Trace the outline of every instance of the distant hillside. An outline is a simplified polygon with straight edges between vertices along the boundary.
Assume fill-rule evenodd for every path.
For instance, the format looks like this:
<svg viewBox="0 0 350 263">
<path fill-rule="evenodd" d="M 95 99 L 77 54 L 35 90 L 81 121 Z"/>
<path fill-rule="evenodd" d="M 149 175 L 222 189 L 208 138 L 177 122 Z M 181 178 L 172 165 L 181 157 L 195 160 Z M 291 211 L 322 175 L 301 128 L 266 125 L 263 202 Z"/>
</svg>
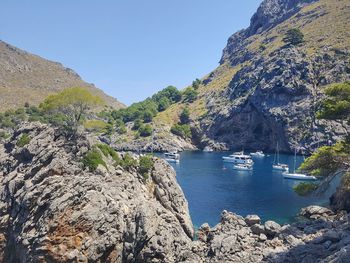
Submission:
<svg viewBox="0 0 350 263">
<path fill-rule="evenodd" d="M 203 78 L 198 90 L 199 95 L 193 103 L 176 103 L 155 118 L 156 125 L 170 127 L 179 120 L 179 115 L 184 107 L 189 107 L 195 136 L 194 143 L 201 148 L 208 145 L 218 149 L 233 149 L 237 148 L 273 150 L 278 140 L 284 151 L 292 151 L 296 147 L 304 147 L 311 150 L 322 144 L 339 139 L 348 128 L 345 124 L 315 120 L 316 103 L 323 95 L 323 88 L 329 84 L 350 80 L 350 0 L 264 0 L 252 19 L 249 27 L 232 35 L 229 39 L 218 68 Z M 293 28 L 299 29 L 304 35 L 304 43 L 295 46 L 286 44 L 283 40 L 288 30 Z"/>
<path fill-rule="evenodd" d="M 92 84 L 87 83 L 82 80 L 79 75 L 72 70 L 63 66 L 59 63 L 53 62 L 19 49 L 0 40 L 0 111 L 12 108 L 21 107 L 27 102 L 34 105 L 39 104 L 43 99 L 49 95 L 70 87 L 76 86 L 85 87 L 94 94 L 99 96 L 104 99 L 107 105 L 117 109 L 125 106 L 113 98 L 107 95 L 101 90 L 97 88 Z"/>
<path fill-rule="evenodd" d="M 264 0 L 252 18 L 249 28 L 238 31 L 229 38 L 218 67 L 193 85 L 184 89 L 182 93 L 182 100 L 157 113 L 153 120 L 154 133 L 153 138 L 136 138 L 132 131 L 121 135 L 115 140 L 116 146 L 122 149 L 153 149 L 167 151 L 175 148 L 179 150 L 210 147 L 219 150 L 242 149 L 274 151 L 278 141 L 281 151 L 293 152 L 295 148 L 311 152 L 319 146 L 334 142 L 342 138 L 350 128 L 348 124 L 333 121 L 317 120 L 316 115 L 320 99 L 324 98 L 323 89 L 331 84 L 350 80 L 350 2 L 346 0 Z M 174 135 L 179 133 L 180 116 L 185 109 L 189 114 L 189 123 L 192 133 L 192 138 Z M 291 44 L 284 40 L 289 30 L 302 32 L 303 42 Z M 197 93 L 196 99 L 184 100 L 184 94 Z"/>
</svg>

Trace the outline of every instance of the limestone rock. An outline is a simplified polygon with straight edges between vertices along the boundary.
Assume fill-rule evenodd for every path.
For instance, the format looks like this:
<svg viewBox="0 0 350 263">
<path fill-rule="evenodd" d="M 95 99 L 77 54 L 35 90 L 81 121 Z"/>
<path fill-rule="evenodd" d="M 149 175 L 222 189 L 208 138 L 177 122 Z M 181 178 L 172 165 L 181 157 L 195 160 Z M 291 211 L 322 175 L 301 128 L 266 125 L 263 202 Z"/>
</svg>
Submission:
<svg viewBox="0 0 350 263">
<path fill-rule="evenodd" d="M 245 221 L 249 227 L 250 226 L 251 226 L 255 224 L 260 224 L 261 219 L 260 218 L 259 216 L 255 215 L 248 215 L 245 217 Z"/>
</svg>

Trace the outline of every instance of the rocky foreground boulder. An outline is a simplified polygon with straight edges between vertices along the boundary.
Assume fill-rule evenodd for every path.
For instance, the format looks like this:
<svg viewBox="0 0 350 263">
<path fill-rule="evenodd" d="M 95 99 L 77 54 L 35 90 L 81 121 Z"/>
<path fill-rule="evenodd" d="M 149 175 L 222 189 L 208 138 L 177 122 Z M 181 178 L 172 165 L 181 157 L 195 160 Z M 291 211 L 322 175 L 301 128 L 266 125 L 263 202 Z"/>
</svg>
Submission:
<svg viewBox="0 0 350 263">
<path fill-rule="evenodd" d="M 113 167 L 107 159 L 107 169 L 99 166 L 94 174 L 84 169 L 80 159 L 96 142 L 92 137 L 83 136 L 75 143 L 70 142 L 59 136 L 53 128 L 39 124 L 26 124 L 16 131 L 10 141 L 0 146 L 0 191 L 1 195 L 0 206 L 0 256 L 1 262 L 166 262 L 174 262 L 183 247 L 191 242 L 193 235 L 193 229 L 188 210 L 188 206 L 181 189 L 177 183 L 173 169 L 161 160 L 154 160 L 154 169 L 146 183 L 143 177 L 134 169 L 128 171 Z M 22 148 L 16 145 L 19 139 L 25 132 L 30 138 L 30 142 Z"/>
<path fill-rule="evenodd" d="M 148 177 L 142 176 L 137 167 L 125 169 L 119 166 L 115 166 L 109 157 L 104 159 L 106 166 L 99 165 L 95 171 L 91 172 L 82 165 L 81 159 L 96 143 L 100 143 L 97 138 L 88 134 L 83 135 L 75 142 L 65 140 L 54 128 L 38 123 L 28 123 L 22 125 L 6 142 L 0 145 L 0 262 L 162 262 L 166 263 L 179 262 L 193 263 L 234 262 L 347 262 L 350 257 L 350 216 L 344 212 L 335 213 L 329 209 L 316 206 L 307 207 L 301 211 L 302 220 L 291 225 L 281 225 L 272 221 L 262 222 L 257 215 L 250 215 L 244 218 L 231 212 L 224 211 L 220 223 L 213 228 L 204 223 L 195 235 L 188 209 L 188 205 L 183 193 L 176 180 L 174 171 L 168 164 L 157 158 L 153 158 L 154 166 Z M 23 134 L 27 134 L 28 139 L 25 144 L 22 139 Z"/>
</svg>

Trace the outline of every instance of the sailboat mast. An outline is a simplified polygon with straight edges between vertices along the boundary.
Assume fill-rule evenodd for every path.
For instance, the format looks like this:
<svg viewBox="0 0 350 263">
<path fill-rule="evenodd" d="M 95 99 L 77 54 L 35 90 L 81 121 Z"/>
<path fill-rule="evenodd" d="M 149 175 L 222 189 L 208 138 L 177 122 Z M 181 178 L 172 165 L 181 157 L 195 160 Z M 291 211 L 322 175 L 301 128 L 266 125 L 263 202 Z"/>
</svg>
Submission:
<svg viewBox="0 0 350 263">
<path fill-rule="evenodd" d="M 295 174 L 296 166 L 296 153 L 297 151 L 295 147 L 295 151 L 294 162 L 294 172 Z"/>
</svg>

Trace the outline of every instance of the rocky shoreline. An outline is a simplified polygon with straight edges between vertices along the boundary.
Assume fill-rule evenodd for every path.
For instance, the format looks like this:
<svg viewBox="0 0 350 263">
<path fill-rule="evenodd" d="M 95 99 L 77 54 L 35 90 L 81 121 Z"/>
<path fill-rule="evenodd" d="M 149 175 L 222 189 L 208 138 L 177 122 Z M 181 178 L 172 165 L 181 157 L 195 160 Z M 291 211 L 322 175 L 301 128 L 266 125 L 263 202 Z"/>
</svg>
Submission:
<svg viewBox="0 0 350 263">
<path fill-rule="evenodd" d="M 84 133 L 75 144 L 59 136 L 54 128 L 38 123 L 28 123 L 22 125 L 6 142 L 0 145 L 0 262 L 162 262 L 166 263 L 179 262 L 195 263 L 232 262 L 345 262 L 350 256 L 350 215 L 343 211 L 336 213 L 326 208 L 314 206 L 303 209 L 301 213 L 303 220 L 290 225 L 280 225 L 270 220 L 262 224 L 258 215 L 251 215 L 244 218 L 231 212 L 224 211 L 220 223 L 212 228 L 207 224 L 202 225 L 195 235 L 186 200 L 182 191 L 176 180 L 176 176 L 172 167 L 162 160 L 153 158 L 154 166 L 147 180 L 138 172 L 137 167 L 129 169 L 113 166 L 111 159 L 105 157 L 106 167 L 99 165 L 95 172 L 90 172 L 81 165 L 81 157 L 95 144 L 99 142 L 97 138 Z M 18 146 L 18 141 L 25 132 L 31 139 L 25 146 Z"/>
<path fill-rule="evenodd" d="M 191 254 L 185 262 L 348 262 L 350 255 L 350 215 L 345 212 L 335 213 L 329 209 L 317 206 L 311 206 L 302 209 L 300 214 L 305 220 L 288 225 L 280 225 L 273 221 L 268 221 L 261 225 L 260 218 L 256 215 L 251 215 L 244 218 L 236 214 L 225 211 L 222 214 L 221 222 L 213 228 L 210 228 L 208 224 L 203 224 L 198 231 L 198 240 L 193 242 L 191 250 Z"/>
</svg>

